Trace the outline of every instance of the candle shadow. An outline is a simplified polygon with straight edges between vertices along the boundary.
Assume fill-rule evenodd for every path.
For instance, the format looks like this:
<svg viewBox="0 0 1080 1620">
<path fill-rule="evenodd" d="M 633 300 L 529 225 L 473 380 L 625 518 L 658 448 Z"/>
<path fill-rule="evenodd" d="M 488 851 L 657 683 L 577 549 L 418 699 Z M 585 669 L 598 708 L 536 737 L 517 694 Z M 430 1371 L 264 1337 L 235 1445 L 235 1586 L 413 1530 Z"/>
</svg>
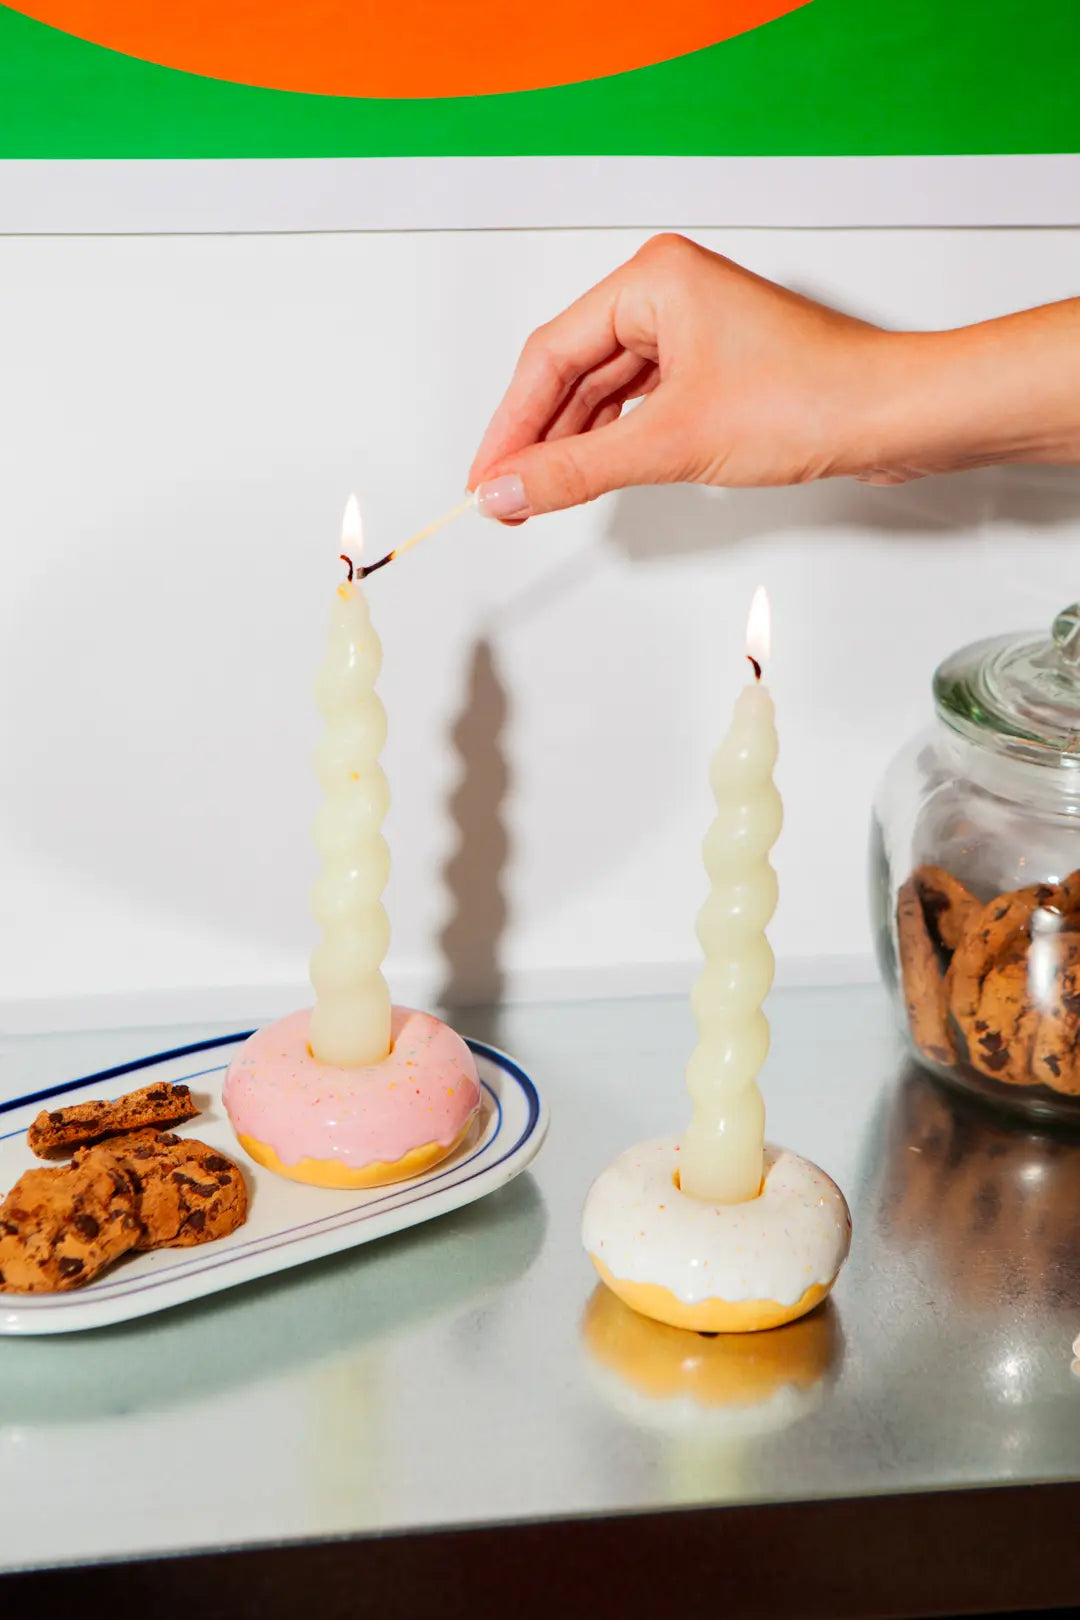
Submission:
<svg viewBox="0 0 1080 1620">
<path fill-rule="evenodd" d="M 448 804 L 456 833 L 456 845 L 441 872 L 452 906 L 439 940 L 445 963 L 445 975 L 439 999 L 449 1009 L 499 1003 L 504 985 L 501 949 L 509 914 L 503 886 L 510 845 L 502 810 L 510 781 L 503 742 L 510 707 L 490 639 L 484 635 L 475 640 L 469 665 L 465 698 L 452 728 L 451 739 L 460 764 L 460 777 Z"/>
</svg>

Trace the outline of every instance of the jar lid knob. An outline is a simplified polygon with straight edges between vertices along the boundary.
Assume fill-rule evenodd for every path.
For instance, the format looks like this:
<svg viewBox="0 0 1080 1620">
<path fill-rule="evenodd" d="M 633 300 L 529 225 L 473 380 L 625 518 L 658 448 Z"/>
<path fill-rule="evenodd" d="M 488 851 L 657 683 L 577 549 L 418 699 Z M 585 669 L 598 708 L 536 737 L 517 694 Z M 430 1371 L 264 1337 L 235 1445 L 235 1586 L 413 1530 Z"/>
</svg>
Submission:
<svg viewBox="0 0 1080 1620">
<path fill-rule="evenodd" d="M 1070 665 L 1080 665 L 1080 603 L 1074 603 L 1058 614 L 1053 623 L 1052 634 L 1058 654 L 1062 661 Z"/>
</svg>

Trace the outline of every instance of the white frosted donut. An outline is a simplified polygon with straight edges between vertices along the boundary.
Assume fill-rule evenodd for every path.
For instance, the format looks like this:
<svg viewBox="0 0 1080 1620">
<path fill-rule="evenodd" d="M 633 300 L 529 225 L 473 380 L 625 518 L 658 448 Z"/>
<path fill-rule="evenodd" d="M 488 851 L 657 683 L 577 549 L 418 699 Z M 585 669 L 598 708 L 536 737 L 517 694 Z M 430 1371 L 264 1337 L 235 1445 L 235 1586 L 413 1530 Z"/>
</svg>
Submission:
<svg viewBox="0 0 1080 1620">
<path fill-rule="evenodd" d="M 758 1197 L 738 1204 L 716 1204 L 684 1194 L 678 1186 L 679 1139 L 670 1136 L 643 1143 L 621 1155 L 597 1179 L 587 1196 L 583 1219 L 583 1243 L 604 1282 L 631 1307 L 660 1321 L 705 1332 L 753 1331 L 778 1326 L 811 1310 L 829 1292 L 850 1247 L 851 1220 L 843 1194 L 820 1168 L 788 1150 L 767 1145 L 762 1189 Z"/>
</svg>

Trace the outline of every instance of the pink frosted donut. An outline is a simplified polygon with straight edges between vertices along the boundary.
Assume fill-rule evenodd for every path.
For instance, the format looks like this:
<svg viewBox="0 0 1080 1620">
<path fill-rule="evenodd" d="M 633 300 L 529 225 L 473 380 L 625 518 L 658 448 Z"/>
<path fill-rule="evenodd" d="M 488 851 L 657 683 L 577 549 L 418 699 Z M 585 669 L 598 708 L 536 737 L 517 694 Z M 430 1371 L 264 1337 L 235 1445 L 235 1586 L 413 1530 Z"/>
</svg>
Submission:
<svg viewBox="0 0 1080 1620">
<path fill-rule="evenodd" d="M 363 1067 L 335 1067 L 316 1061 L 309 1044 L 310 1009 L 300 1010 L 252 1034 L 229 1066 L 223 1089 L 223 1103 L 242 1146 L 257 1162 L 291 1179 L 330 1187 L 366 1187 L 411 1178 L 443 1159 L 464 1139 L 479 1109 L 481 1093 L 474 1056 L 460 1036 L 434 1016 L 407 1008 L 393 1007 L 390 1052 L 381 1063 Z"/>
</svg>

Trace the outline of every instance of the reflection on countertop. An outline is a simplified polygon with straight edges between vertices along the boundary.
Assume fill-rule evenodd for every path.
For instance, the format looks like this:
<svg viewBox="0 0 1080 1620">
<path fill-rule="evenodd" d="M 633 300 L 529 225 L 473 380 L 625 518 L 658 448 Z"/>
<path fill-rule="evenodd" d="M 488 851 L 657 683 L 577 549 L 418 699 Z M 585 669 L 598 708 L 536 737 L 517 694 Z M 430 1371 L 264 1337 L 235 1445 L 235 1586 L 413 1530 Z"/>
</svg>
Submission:
<svg viewBox="0 0 1080 1620">
<path fill-rule="evenodd" d="M 0 1350 L 0 1429 L 16 1423 L 25 1434 L 29 1426 L 92 1422 L 198 1402 L 354 1353 L 375 1353 L 404 1334 L 467 1309 L 524 1276 L 541 1249 L 546 1221 L 543 1198 L 527 1173 L 485 1199 L 436 1222 L 131 1323 L 79 1334 L 5 1341 Z"/>
<path fill-rule="evenodd" d="M 1075 1310 L 1080 1328 L 1080 1246 L 1076 1240 L 1080 1214 L 1080 1134 L 1034 1128 L 1029 1122 L 999 1115 L 989 1107 L 952 1092 L 912 1065 L 901 1076 L 889 1105 L 883 1144 L 883 1164 L 876 1219 L 884 1244 L 918 1262 L 935 1285 L 973 1306 L 1013 1313 L 1029 1303 Z"/>
<path fill-rule="evenodd" d="M 780 990 L 769 998 L 772 1047 L 763 1080 L 769 1135 L 819 1163 L 844 1190 L 853 1213 L 853 1246 L 827 1310 L 771 1334 L 709 1340 L 640 1321 L 601 1291 L 580 1240 L 580 1213 L 591 1179 L 627 1145 L 679 1129 L 687 1111 L 682 1072 L 695 1035 L 686 997 L 514 1006 L 457 1014 L 455 1025 L 509 1050 L 534 1077 L 552 1112 L 551 1135 L 527 1176 L 465 1211 L 339 1257 L 121 1328 L 49 1341 L 0 1343 L 0 1565 L 187 1548 L 711 1504 L 845 1497 L 1077 1477 L 1080 1472 L 1080 1382 L 1071 1375 L 1071 1343 L 1080 1328 L 1080 1261 L 1072 1234 L 1080 1203 L 1077 1145 L 994 1117 L 905 1066 L 883 991 L 872 984 Z M 41 1053 L 25 1042 L 10 1056 L 44 1085 L 59 1058 L 56 1039 Z M 90 1068 L 110 1061 L 109 1041 L 99 1036 Z M 118 1061 L 133 1038 L 113 1037 Z"/>
</svg>

